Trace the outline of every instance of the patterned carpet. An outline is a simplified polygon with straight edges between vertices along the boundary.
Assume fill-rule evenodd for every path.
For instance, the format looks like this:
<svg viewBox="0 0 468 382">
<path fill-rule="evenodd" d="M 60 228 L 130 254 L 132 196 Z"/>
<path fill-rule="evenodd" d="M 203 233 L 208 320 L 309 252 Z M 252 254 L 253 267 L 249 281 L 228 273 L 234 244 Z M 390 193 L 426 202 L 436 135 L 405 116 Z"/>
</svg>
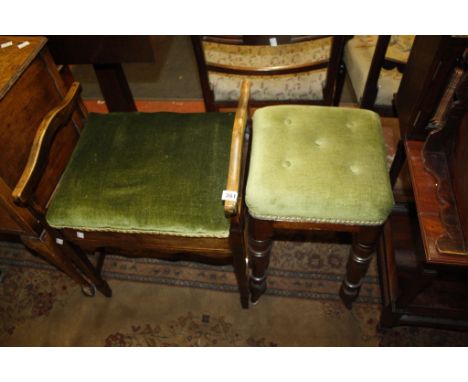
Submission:
<svg viewBox="0 0 468 382">
<path fill-rule="evenodd" d="M 401 327 L 381 333 L 376 330 L 379 313 L 379 295 L 378 280 L 374 265 L 365 281 L 360 299 L 351 312 L 347 311 L 338 299 L 337 293 L 349 248 L 347 244 L 327 244 L 316 242 L 279 241 L 274 243 L 268 292 L 259 303 L 248 310 L 241 309 L 232 268 L 181 262 L 168 262 L 149 259 L 134 260 L 111 255 L 105 261 L 104 274 L 113 289 L 114 295 L 110 299 L 99 296 L 87 299 L 68 278 L 31 254 L 18 244 L 0 243 L 0 267 L 3 271 L 3 279 L 0 285 L 0 344 L 8 346 L 300 346 L 461 346 L 468 344 L 468 334 L 431 329 Z"/>
</svg>

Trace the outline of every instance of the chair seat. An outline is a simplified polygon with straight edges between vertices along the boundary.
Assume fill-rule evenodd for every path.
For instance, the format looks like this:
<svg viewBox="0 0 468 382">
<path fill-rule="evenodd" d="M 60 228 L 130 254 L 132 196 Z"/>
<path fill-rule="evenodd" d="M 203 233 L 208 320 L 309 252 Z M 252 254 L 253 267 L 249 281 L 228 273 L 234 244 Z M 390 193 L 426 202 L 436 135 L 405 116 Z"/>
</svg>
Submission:
<svg viewBox="0 0 468 382">
<path fill-rule="evenodd" d="M 282 105 L 262 108 L 256 111 L 253 118 L 253 132 L 250 165 L 246 194 L 246 201 L 250 214 L 257 219 L 280 221 L 321 222 L 358 225 L 379 225 L 385 221 L 393 205 L 393 197 L 386 165 L 386 156 L 379 116 L 369 110 L 316 106 Z"/>
<path fill-rule="evenodd" d="M 229 220 L 225 217 L 221 196 L 226 184 L 234 113 L 206 113 L 190 114 L 168 113 L 111 113 L 107 114 L 90 114 L 83 133 L 48 208 L 47 221 L 52 227 L 91 231 L 106 231 L 161 234 L 194 237 L 229 237 Z"/>
<path fill-rule="evenodd" d="M 348 41 L 344 49 L 343 58 L 354 90 L 359 103 L 362 98 L 377 42 L 377 36 L 357 36 Z M 382 68 L 377 84 L 378 91 L 375 104 L 388 106 L 392 104 L 393 96 L 398 90 L 402 75 L 397 69 L 387 70 Z M 387 50 L 386 58 L 392 60 L 405 63 L 408 59 L 414 36 L 393 36 Z"/>
</svg>

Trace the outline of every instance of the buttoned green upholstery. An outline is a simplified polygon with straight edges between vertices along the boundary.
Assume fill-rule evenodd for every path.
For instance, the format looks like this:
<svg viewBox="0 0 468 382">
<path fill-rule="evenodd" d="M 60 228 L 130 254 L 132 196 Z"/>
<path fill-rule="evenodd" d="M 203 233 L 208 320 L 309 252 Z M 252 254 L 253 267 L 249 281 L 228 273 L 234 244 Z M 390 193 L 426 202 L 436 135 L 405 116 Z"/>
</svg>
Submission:
<svg viewBox="0 0 468 382">
<path fill-rule="evenodd" d="M 250 214 L 257 219 L 280 221 L 323 222 L 356 225 L 380 225 L 385 221 L 393 205 L 393 197 L 386 165 L 386 156 L 379 116 L 371 111 L 359 109 L 313 106 L 282 105 L 262 108 L 256 111 L 253 118 L 252 141 L 250 165 L 246 194 L 246 201 Z"/>
<path fill-rule="evenodd" d="M 196 237 L 227 237 L 229 233 L 229 220 L 225 217 L 221 196 L 226 183 L 234 113 L 208 113 L 190 114 L 168 113 L 112 113 L 108 114 L 90 114 L 86 126 L 49 206 L 46 220 L 54 228 L 69 228 L 87 231 L 105 231 L 151 233 Z"/>
</svg>

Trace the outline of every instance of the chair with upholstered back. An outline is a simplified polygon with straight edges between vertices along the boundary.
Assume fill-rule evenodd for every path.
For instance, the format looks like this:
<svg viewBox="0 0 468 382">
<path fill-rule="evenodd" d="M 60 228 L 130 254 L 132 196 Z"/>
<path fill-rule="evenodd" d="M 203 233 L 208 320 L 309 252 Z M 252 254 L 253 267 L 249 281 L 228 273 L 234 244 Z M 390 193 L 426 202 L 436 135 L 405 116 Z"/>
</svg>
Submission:
<svg viewBox="0 0 468 382">
<path fill-rule="evenodd" d="M 348 38 L 343 51 L 343 61 L 360 107 L 377 111 L 380 115 L 393 116 L 393 96 L 397 92 L 415 36 L 404 35 L 386 36 L 361 35 Z"/>
<path fill-rule="evenodd" d="M 344 78 L 341 61 L 344 36 L 191 36 L 197 61 L 206 110 L 214 111 L 221 107 L 232 107 L 237 99 L 239 86 L 242 79 L 248 78 L 252 83 L 251 106 L 260 106 L 278 103 L 311 104 L 321 104 L 328 105 L 337 104 L 336 95 L 341 93 Z"/>
<path fill-rule="evenodd" d="M 54 231 L 58 243 L 71 246 L 76 252 L 93 251 L 119 253 L 132 257 L 153 256 L 206 260 L 212 263 L 232 263 L 237 277 L 243 307 L 248 307 L 248 293 L 246 255 L 243 236 L 244 219 L 243 196 L 243 178 L 246 155 L 245 134 L 249 89 L 249 82 L 244 82 L 237 113 L 124 113 L 90 114 L 86 117 L 85 127 L 49 204 L 44 222 Z M 15 201 L 23 205 L 30 205 L 34 189 L 46 166 L 54 166 L 54 158 L 49 158 L 49 148 L 57 132 L 69 119 L 79 99 L 79 84 L 74 82 L 63 103 L 51 111 L 38 129 L 27 166 L 13 193 Z M 82 266 L 80 270 L 104 293 L 110 296 L 110 291 L 101 287 L 102 280 L 89 266 Z M 223 190 L 232 192 L 222 201 Z M 99 271 L 102 266 L 101 260 L 98 265 Z"/>
<path fill-rule="evenodd" d="M 250 280 L 251 298 L 255 303 L 267 288 L 266 279 L 272 240 L 276 231 L 323 230 L 353 233 L 354 237 L 347 267 L 347 273 L 340 292 L 342 299 L 348 308 L 357 297 L 362 279 L 368 267 L 382 227 L 393 206 L 393 196 L 386 164 L 386 156 L 379 116 L 373 111 L 350 108 L 301 105 L 281 105 L 261 108 L 256 110 L 253 117 L 251 154 L 246 193 L 246 203 L 249 214 L 249 259 L 252 270 Z"/>
</svg>

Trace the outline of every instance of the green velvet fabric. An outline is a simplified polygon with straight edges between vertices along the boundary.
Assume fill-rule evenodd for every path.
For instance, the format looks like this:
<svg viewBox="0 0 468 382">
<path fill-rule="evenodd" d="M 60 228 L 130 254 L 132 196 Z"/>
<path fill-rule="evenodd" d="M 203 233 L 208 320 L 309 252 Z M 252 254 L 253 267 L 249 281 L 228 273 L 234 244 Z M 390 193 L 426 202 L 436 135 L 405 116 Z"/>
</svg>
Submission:
<svg viewBox="0 0 468 382">
<path fill-rule="evenodd" d="M 90 114 L 82 135 L 48 209 L 47 220 L 52 227 L 83 230 L 152 233 L 197 237 L 227 237 L 229 233 L 229 220 L 225 217 L 221 196 L 226 184 L 234 113 L 203 113 L 191 114 L 169 113 L 113 113 L 108 114 Z"/>
<path fill-rule="evenodd" d="M 262 108 L 256 111 L 253 118 L 253 132 L 250 167 L 246 193 L 246 202 L 251 215 L 257 218 L 267 220 L 305 221 L 368 225 L 379 225 L 386 219 L 393 205 L 393 197 L 388 174 L 385 151 L 379 116 L 373 112 L 359 109 L 313 106 L 282 105 Z"/>
</svg>

